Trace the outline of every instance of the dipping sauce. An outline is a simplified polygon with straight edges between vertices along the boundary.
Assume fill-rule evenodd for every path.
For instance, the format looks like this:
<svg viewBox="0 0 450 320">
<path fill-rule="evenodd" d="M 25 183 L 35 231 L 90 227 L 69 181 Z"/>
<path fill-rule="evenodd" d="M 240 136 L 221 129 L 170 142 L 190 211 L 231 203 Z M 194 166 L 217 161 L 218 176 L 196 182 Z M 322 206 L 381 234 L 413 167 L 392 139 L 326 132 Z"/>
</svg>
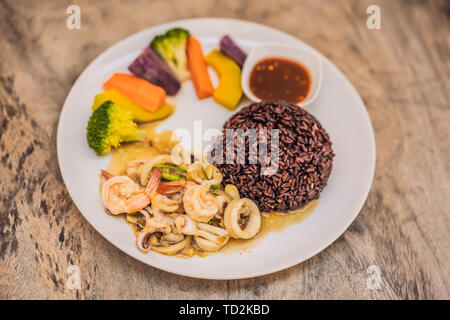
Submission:
<svg viewBox="0 0 450 320">
<path fill-rule="evenodd" d="M 250 88 L 255 95 L 262 100 L 283 100 L 291 103 L 296 104 L 305 99 L 310 89 L 310 76 L 309 72 L 303 65 L 291 60 L 280 58 L 267 58 L 258 62 L 253 69 L 250 76 Z"/>
</svg>

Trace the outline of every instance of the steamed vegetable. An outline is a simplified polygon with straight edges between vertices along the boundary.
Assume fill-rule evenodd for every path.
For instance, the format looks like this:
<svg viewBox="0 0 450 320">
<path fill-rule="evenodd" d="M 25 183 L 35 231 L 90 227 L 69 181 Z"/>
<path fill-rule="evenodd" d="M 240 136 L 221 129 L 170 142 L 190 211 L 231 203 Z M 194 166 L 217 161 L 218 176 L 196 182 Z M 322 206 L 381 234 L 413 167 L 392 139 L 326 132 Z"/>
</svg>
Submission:
<svg viewBox="0 0 450 320">
<path fill-rule="evenodd" d="M 169 181 L 185 181 L 186 179 L 177 175 L 165 172 L 163 172 L 161 176 L 162 179 Z"/>
<path fill-rule="evenodd" d="M 191 35 L 188 40 L 187 50 L 188 58 L 188 65 L 197 95 L 199 99 L 207 98 L 213 95 L 214 89 L 210 78 L 208 72 L 200 42 Z"/>
<path fill-rule="evenodd" d="M 177 171 L 184 173 L 186 173 L 186 170 L 179 167 L 163 164 L 155 164 L 157 165 L 153 165 L 153 169 L 154 168 L 169 169 Z"/>
<path fill-rule="evenodd" d="M 131 112 L 125 109 L 120 107 L 115 103 L 111 101 L 106 101 L 98 108 L 93 112 L 89 120 L 87 128 L 87 138 L 89 146 L 99 155 L 104 155 L 108 153 L 112 147 L 117 147 L 123 142 L 129 142 L 144 141 L 147 133 L 143 130 L 139 130 L 136 123 L 133 120 Z"/>
<path fill-rule="evenodd" d="M 187 30 L 180 28 L 175 28 L 168 31 L 163 35 L 156 36 L 149 45 L 156 50 L 159 54 L 167 63 L 178 79 L 182 82 L 190 78 L 187 66 L 187 59 L 186 50 L 189 33 Z"/>
<path fill-rule="evenodd" d="M 95 110 L 106 101 L 110 100 L 116 103 L 121 107 L 130 111 L 133 117 L 133 120 L 139 123 L 144 123 L 163 119 L 173 113 L 174 108 L 168 104 L 164 103 L 157 111 L 153 112 L 148 111 L 138 105 L 126 96 L 119 92 L 115 90 L 108 90 L 95 96 L 93 106 L 92 104 L 92 109 Z"/>
<path fill-rule="evenodd" d="M 160 87 L 156 86 L 145 80 L 132 75 L 120 73 L 115 73 L 110 79 L 103 84 L 104 90 L 117 90 L 128 97 L 137 104 L 147 110 L 153 112 L 159 109 L 164 102 L 166 97 L 165 91 Z"/>
<path fill-rule="evenodd" d="M 171 181 L 186 180 L 186 170 L 183 169 L 178 167 L 169 165 L 161 164 L 157 164 L 152 167 L 154 168 L 160 168 L 162 172 L 162 174 L 161 178 L 165 180 Z"/>
<path fill-rule="evenodd" d="M 217 50 L 212 50 L 205 58 L 206 63 L 210 65 L 218 74 L 219 78 L 219 86 L 214 90 L 213 97 L 215 101 L 229 109 L 232 110 L 236 108 L 242 96 L 243 92 L 241 86 L 241 70 L 234 60 Z"/>
<path fill-rule="evenodd" d="M 246 57 L 246 55 L 241 49 L 229 36 L 225 36 L 221 38 L 220 43 L 220 50 L 225 54 L 231 58 L 241 67 L 242 67 L 245 61 Z"/>
<path fill-rule="evenodd" d="M 128 68 L 133 74 L 146 80 L 154 84 L 154 85 L 162 87 L 168 95 L 175 95 L 179 90 L 181 85 L 179 81 L 166 63 L 153 48 L 147 47 L 142 53 Z"/>
</svg>

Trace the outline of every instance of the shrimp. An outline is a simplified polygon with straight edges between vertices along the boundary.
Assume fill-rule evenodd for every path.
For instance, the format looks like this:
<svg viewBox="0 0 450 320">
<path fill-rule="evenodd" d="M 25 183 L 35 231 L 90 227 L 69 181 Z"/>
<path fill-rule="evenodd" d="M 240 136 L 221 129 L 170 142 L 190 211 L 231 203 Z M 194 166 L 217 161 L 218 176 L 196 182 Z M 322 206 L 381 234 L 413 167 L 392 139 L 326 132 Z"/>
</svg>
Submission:
<svg viewBox="0 0 450 320">
<path fill-rule="evenodd" d="M 122 213 L 130 213 L 138 211 L 146 207 L 150 204 L 152 196 L 155 194 L 161 177 L 161 170 L 157 167 L 153 172 L 148 182 L 147 186 L 143 189 L 130 178 L 127 176 L 115 176 L 110 178 L 103 184 L 102 191 L 102 198 L 104 205 L 112 214 L 116 215 Z"/>
<path fill-rule="evenodd" d="M 188 216 L 195 220 L 199 222 L 207 222 L 214 217 L 214 216 L 219 210 L 219 203 L 217 199 L 209 192 L 210 185 L 206 183 L 201 184 L 203 185 L 187 186 L 183 198 L 184 207 L 186 212 Z"/>
<path fill-rule="evenodd" d="M 102 176 L 107 180 L 113 177 L 114 177 L 114 175 L 107 171 L 102 169 L 101 172 L 101 176 Z"/>
<path fill-rule="evenodd" d="M 189 217 L 199 222 L 208 222 L 219 210 L 219 201 L 209 192 L 210 184 L 206 181 L 200 185 L 190 181 L 171 181 L 173 182 L 161 183 L 159 186 L 157 192 L 163 194 L 168 194 L 178 192 L 184 187 L 186 190 L 183 196 L 184 209 Z"/>
</svg>

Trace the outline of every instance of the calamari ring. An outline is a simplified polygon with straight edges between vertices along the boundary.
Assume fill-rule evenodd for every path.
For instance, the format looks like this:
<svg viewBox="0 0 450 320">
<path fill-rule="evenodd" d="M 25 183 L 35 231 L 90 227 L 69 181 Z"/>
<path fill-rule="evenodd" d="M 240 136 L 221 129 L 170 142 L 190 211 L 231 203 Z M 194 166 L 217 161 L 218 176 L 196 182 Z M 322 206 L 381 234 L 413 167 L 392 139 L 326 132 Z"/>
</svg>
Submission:
<svg viewBox="0 0 450 320">
<path fill-rule="evenodd" d="M 217 251 L 221 249 L 228 241 L 230 237 L 228 232 L 224 229 L 207 224 L 201 223 L 197 223 L 197 230 L 196 234 L 194 238 L 196 243 L 202 250 L 210 252 Z"/>
<path fill-rule="evenodd" d="M 147 226 L 142 230 L 141 230 L 136 239 L 136 244 L 138 248 L 142 253 L 146 253 L 150 251 L 151 247 L 148 241 L 150 237 L 155 231 L 156 230 Z"/>
<path fill-rule="evenodd" d="M 261 217 L 260 212 L 257 206 L 254 202 L 246 198 L 242 198 L 244 199 L 234 200 L 226 207 L 224 215 L 224 224 L 226 229 L 229 233 L 232 238 L 239 239 L 249 239 L 255 236 L 259 232 L 261 225 Z M 241 214 L 246 214 L 245 210 L 249 210 L 248 217 L 249 215 L 248 221 L 244 229 L 241 228 L 239 221 Z"/>
<path fill-rule="evenodd" d="M 192 236 L 186 236 L 185 239 L 177 243 L 165 246 L 151 246 L 151 249 L 160 253 L 162 253 L 168 255 L 174 255 L 190 245 L 192 240 Z"/>
</svg>

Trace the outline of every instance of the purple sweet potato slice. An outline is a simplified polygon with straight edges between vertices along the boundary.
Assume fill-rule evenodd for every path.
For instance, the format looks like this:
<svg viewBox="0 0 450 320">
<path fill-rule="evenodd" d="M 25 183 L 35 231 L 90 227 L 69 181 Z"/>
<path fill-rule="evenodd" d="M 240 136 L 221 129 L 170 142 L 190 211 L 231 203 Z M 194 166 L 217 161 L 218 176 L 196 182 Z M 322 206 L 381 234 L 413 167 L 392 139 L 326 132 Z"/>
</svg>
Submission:
<svg viewBox="0 0 450 320">
<path fill-rule="evenodd" d="M 242 67 L 247 56 L 235 42 L 227 35 L 221 38 L 220 43 L 220 50 L 225 54 L 235 61 L 240 67 Z"/>
<path fill-rule="evenodd" d="M 180 82 L 172 72 L 166 63 L 153 48 L 147 47 L 142 53 L 128 68 L 131 73 L 148 81 L 155 85 L 162 87 L 168 95 L 174 96 L 179 90 L 181 86 Z"/>
</svg>

